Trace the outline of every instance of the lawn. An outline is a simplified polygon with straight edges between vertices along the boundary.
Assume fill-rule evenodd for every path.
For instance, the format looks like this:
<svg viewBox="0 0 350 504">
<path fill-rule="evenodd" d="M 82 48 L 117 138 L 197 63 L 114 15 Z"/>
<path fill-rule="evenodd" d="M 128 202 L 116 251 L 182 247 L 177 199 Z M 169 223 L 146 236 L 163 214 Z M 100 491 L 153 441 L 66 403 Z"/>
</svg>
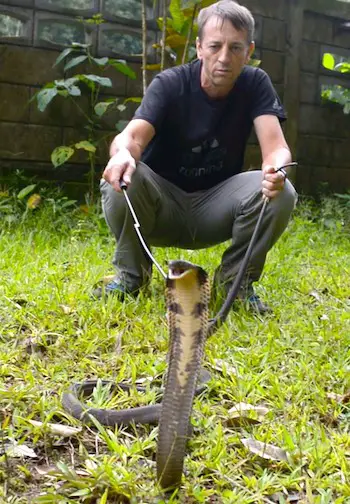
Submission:
<svg viewBox="0 0 350 504">
<path fill-rule="evenodd" d="M 110 262 L 114 246 L 98 207 L 77 207 L 59 193 L 44 193 L 39 208 L 32 210 L 26 209 L 26 197 L 19 200 L 2 192 L 0 202 L 0 420 L 2 425 L 0 443 L 0 502 L 9 503 L 186 503 L 278 503 L 293 502 L 322 504 L 350 502 L 350 210 L 349 199 L 326 198 L 318 205 L 302 199 L 287 230 L 269 255 L 262 280 L 256 291 L 274 307 L 274 315 L 263 319 L 246 312 L 243 306 L 237 306 L 224 326 L 207 342 L 204 363 L 213 375 L 207 389 L 195 402 L 193 416 L 193 436 L 189 444 L 182 487 L 172 495 L 163 495 L 155 480 L 155 461 L 157 428 L 149 426 L 130 428 L 104 428 L 100 426 L 83 426 L 64 412 L 59 399 L 72 381 L 95 378 L 144 383 L 148 392 L 111 395 L 99 386 L 88 402 L 97 406 L 121 408 L 153 402 L 166 365 L 167 337 L 163 280 L 155 270 L 151 287 L 137 299 L 121 305 L 117 300 L 97 301 L 91 298 L 91 290 L 100 279 L 113 272 Z M 225 248 L 225 244 L 203 251 L 155 250 L 156 259 L 164 266 L 169 259 L 183 258 L 199 264 L 212 274 Z M 75 428 L 55 431 L 48 423 Z M 252 410 L 243 411 L 239 403 L 251 404 Z M 261 441 L 263 448 L 257 450 L 253 440 Z M 272 452 L 266 443 L 280 449 Z"/>
</svg>

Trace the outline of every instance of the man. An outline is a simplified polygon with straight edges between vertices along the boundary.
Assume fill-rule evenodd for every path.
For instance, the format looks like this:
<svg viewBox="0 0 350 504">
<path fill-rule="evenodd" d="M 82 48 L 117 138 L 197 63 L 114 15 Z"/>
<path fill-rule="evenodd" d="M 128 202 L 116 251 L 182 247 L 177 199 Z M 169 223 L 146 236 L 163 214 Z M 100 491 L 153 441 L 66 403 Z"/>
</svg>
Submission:
<svg viewBox="0 0 350 504">
<path fill-rule="evenodd" d="M 139 243 L 119 183 L 122 179 L 129 187 L 128 193 L 140 222 L 142 232 L 149 245 L 164 247 L 174 246 L 189 249 L 205 248 L 232 239 L 231 244 L 224 253 L 215 277 L 216 284 L 229 287 L 235 276 L 250 239 L 259 214 L 264 196 L 270 199 L 264 218 L 261 233 L 252 255 L 249 269 L 240 296 L 260 314 L 270 310 L 255 294 L 252 285 L 261 276 L 267 252 L 285 229 L 296 201 L 296 193 L 282 171 L 276 172 L 277 168 L 291 161 L 291 155 L 279 123 L 285 119 L 284 111 L 267 74 L 263 70 L 246 65 L 254 49 L 254 20 L 249 10 L 231 0 L 222 0 L 200 11 L 198 19 L 197 61 L 163 71 L 153 79 L 132 121 L 112 142 L 110 150 L 111 157 L 104 171 L 101 186 L 103 208 L 106 220 L 117 241 L 114 263 L 117 271 L 115 279 L 105 287 L 105 294 L 115 293 L 121 297 L 126 293 L 137 293 L 150 277 L 152 264 Z M 242 172 L 246 144 L 253 125 L 261 148 L 262 158 L 262 171 Z"/>
</svg>

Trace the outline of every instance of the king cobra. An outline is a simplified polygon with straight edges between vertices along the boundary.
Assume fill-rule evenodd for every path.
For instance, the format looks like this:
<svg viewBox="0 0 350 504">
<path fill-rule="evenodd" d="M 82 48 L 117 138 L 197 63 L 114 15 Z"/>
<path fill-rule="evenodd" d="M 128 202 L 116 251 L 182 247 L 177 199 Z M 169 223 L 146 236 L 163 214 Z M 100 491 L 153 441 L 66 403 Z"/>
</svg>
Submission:
<svg viewBox="0 0 350 504">
<path fill-rule="evenodd" d="M 247 268 L 249 260 L 259 232 L 263 216 L 268 202 L 265 198 L 252 236 L 246 252 L 234 281 L 221 308 L 215 317 L 209 321 L 208 308 L 210 293 L 210 287 L 207 274 L 202 268 L 187 261 L 170 261 L 168 276 L 162 270 L 147 247 L 139 230 L 139 223 L 126 192 L 126 184 L 120 183 L 135 222 L 134 226 L 143 247 L 155 265 L 166 279 L 166 297 L 169 337 L 168 366 L 162 403 L 140 407 L 121 410 L 113 410 L 90 408 L 79 401 L 79 395 L 89 396 L 97 384 L 97 380 L 89 380 L 82 383 L 75 383 L 62 397 L 63 407 L 74 417 L 88 423 L 93 416 L 100 424 L 110 426 L 136 424 L 159 424 L 157 452 L 157 477 L 160 484 L 164 489 L 172 489 L 181 483 L 186 444 L 190 436 L 190 419 L 194 397 L 204 389 L 200 376 L 201 364 L 206 338 L 214 333 L 224 322 L 236 297 Z M 132 386 L 122 383 L 113 383 L 102 379 L 102 385 L 110 386 L 111 390 L 130 390 Z M 296 163 L 290 163 L 278 169 L 281 170 Z M 140 391 L 144 391 L 143 387 L 135 387 Z"/>
</svg>

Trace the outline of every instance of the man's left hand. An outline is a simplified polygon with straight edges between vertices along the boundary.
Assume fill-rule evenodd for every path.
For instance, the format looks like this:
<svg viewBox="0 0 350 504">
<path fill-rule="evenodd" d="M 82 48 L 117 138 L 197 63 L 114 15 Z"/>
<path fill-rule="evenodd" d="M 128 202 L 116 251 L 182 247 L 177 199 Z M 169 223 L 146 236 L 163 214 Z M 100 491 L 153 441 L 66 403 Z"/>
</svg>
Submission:
<svg viewBox="0 0 350 504">
<path fill-rule="evenodd" d="M 276 167 L 270 165 L 266 165 L 262 168 L 263 176 L 262 188 L 263 195 L 269 199 L 272 199 L 278 195 L 283 188 L 285 183 L 285 174 L 281 171 L 276 171 Z"/>
</svg>

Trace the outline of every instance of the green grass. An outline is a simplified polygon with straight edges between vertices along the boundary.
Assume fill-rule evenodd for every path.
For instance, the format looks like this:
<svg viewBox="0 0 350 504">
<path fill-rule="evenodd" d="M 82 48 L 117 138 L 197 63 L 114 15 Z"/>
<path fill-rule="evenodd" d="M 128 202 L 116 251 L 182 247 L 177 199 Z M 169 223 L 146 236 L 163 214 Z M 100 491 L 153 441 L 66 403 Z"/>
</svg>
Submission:
<svg viewBox="0 0 350 504">
<path fill-rule="evenodd" d="M 145 395 L 134 394 L 108 397 L 103 389 L 96 390 L 89 404 L 119 408 L 153 402 L 166 365 L 167 337 L 163 281 L 155 270 L 151 288 L 136 300 L 122 305 L 111 299 L 106 302 L 90 299 L 91 288 L 104 276 L 113 273 L 110 263 L 114 244 L 98 211 L 94 209 L 87 215 L 56 196 L 31 213 L 11 199 L 3 208 L 0 225 L 0 418 L 2 425 L 0 444 L 0 503 L 105 503 L 122 502 L 147 503 L 255 503 L 288 502 L 288 496 L 299 494 L 299 502 L 321 504 L 350 502 L 350 405 L 328 397 L 329 393 L 344 394 L 350 390 L 350 240 L 349 206 L 328 198 L 320 208 L 307 202 L 300 203 L 288 229 L 270 253 L 258 291 L 274 308 L 274 315 L 265 319 L 252 316 L 239 306 L 226 323 L 206 344 L 205 364 L 213 373 L 207 391 L 195 401 L 193 416 L 194 434 L 189 444 L 182 487 L 171 496 L 163 495 L 155 480 L 155 460 L 157 428 L 149 427 L 107 429 L 84 426 L 76 435 L 64 438 L 31 424 L 30 419 L 79 427 L 79 423 L 64 412 L 60 402 L 60 395 L 72 382 L 94 377 L 119 381 L 146 378 L 146 383 L 153 381 Z M 224 244 L 206 251 L 156 250 L 156 257 L 164 266 L 169 258 L 186 258 L 202 266 L 212 274 L 225 248 Z M 268 407 L 269 411 L 259 424 L 242 421 L 238 427 L 228 424 L 228 410 L 239 401 Z M 286 461 L 267 460 L 250 452 L 241 442 L 241 438 L 251 438 L 283 448 L 289 454 Z M 34 449 L 37 458 L 17 458 L 2 454 L 11 439 Z M 217 371 L 211 368 L 216 359 L 223 359 L 237 370 Z"/>
</svg>

